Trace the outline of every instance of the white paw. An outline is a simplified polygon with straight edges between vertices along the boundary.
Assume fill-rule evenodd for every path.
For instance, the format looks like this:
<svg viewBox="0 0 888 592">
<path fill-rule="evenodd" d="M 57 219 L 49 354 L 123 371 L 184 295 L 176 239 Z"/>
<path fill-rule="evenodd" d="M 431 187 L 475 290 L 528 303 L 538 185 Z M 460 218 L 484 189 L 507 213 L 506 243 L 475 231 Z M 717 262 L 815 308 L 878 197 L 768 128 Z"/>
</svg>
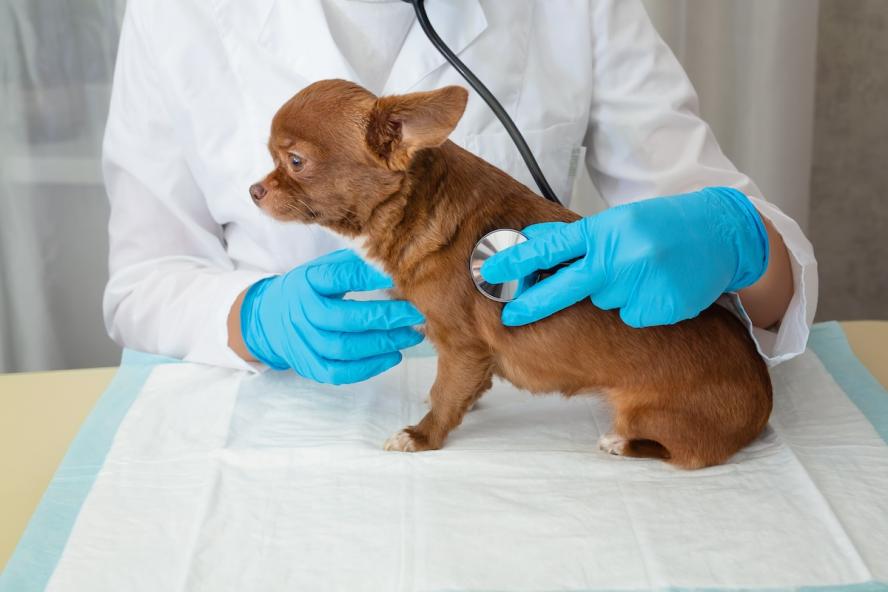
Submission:
<svg viewBox="0 0 888 592">
<path fill-rule="evenodd" d="M 628 440 L 614 433 L 609 433 L 601 436 L 598 441 L 598 445 L 601 450 L 613 455 L 622 455 L 628 442 Z"/>
<path fill-rule="evenodd" d="M 384 451 L 392 451 L 415 452 L 416 448 L 415 444 L 411 436 L 404 429 L 388 438 L 384 444 Z"/>
</svg>

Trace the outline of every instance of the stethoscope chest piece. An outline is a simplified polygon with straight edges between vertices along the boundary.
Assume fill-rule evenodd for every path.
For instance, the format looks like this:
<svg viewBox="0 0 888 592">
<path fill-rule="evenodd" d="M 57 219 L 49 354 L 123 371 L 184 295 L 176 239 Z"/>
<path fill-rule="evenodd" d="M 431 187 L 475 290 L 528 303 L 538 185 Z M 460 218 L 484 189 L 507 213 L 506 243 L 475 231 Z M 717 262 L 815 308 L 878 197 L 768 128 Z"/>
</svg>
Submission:
<svg viewBox="0 0 888 592">
<path fill-rule="evenodd" d="M 488 283 L 481 275 L 480 270 L 483 263 L 493 255 L 510 247 L 526 241 L 527 237 L 519 231 L 511 229 L 497 229 L 483 236 L 476 244 L 471 254 L 469 262 L 470 271 L 474 284 L 481 294 L 490 299 L 499 302 L 507 302 L 511 301 L 537 281 L 538 277 L 537 273 L 522 279 L 498 284 Z"/>
</svg>

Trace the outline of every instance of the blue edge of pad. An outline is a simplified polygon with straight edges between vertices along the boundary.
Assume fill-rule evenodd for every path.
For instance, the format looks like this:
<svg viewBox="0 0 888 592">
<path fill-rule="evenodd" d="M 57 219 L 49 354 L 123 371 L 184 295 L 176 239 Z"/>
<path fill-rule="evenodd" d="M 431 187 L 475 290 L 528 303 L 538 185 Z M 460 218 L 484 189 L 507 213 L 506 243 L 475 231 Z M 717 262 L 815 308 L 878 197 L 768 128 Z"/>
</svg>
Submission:
<svg viewBox="0 0 888 592">
<path fill-rule="evenodd" d="M 42 498 L 4 571 L 0 577 L 0 592 L 34 592 L 44 590 L 60 558 L 81 507 L 89 492 L 110 448 L 117 429 L 154 367 L 161 364 L 178 362 L 172 359 L 126 350 L 123 354 L 120 369 L 80 429 Z M 835 322 L 817 324 L 812 328 L 808 346 L 852 401 L 872 424 L 883 440 L 888 444 L 888 394 L 854 355 L 839 324 Z M 855 584 L 798 587 L 793 590 L 817 592 L 888 592 L 888 582 L 864 582 Z M 723 592 L 737 590 L 730 588 L 702 588 L 694 592 L 718 591 Z M 756 588 L 756 592 L 777 592 L 780 588 Z M 662 592 L 691 592 L 687 589 L 666 588 Z M 422 355 L 430 353 L 418 347 L 413 355 Z"/>
</svg>

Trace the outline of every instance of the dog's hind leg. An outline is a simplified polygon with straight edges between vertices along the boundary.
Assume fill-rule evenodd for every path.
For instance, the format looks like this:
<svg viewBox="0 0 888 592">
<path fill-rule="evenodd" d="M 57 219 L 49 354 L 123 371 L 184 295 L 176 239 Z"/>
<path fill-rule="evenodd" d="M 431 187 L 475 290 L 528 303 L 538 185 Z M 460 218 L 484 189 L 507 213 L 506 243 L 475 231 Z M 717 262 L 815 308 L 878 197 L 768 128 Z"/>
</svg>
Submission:
<svg viewBox="0 0 888 592">
<path fill-rule="evenodd" d="M 710 421 L 702 415 L 663 406 L 639 404 L 624 396 L 621 401 L 616 401 L 613 433 L 603 436 L 599 441 L 599 447 L 611 454 L 630 457 L 657 458 L 684 469 L 696 469 L 722 463 L 737 450 L 730 444 L 730 438 L 717 429 L 713 429 Z"/>
<path fill-rule="evenodd" d="M 437 376 L 430 393 L 430 410 L 418 424 L 405 428 L 388 439 L 384 446 L 385 450 L 407 451 L 411 452 L 437 449 L 441 447 L 449 432 L 459 425 L 467 411 L 492 385 L 492 364 L 489 355 L 464 349 L 459 351 L 442 350 L 439 354 Z"/>
</svg>

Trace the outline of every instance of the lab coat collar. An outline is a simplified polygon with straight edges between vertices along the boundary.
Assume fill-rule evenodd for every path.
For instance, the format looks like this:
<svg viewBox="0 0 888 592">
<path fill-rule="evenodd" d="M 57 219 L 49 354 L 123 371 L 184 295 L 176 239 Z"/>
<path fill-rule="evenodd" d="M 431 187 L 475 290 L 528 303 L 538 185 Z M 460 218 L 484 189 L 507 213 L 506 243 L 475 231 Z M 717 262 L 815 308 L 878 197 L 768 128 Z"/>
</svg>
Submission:
<svg viewBox="0 0 888 592">
<path fill-rule="evenodd" d="M 248 2 L 237 0 L 215 0 L 219 15 L 226 29 L 239 33 L 271 55 L 284 68 L 310 82 L 330 78 L 341 78 L 360 82 L 355 71 L 338 48 L 329 28 L 321 0 L 298 2 L 279 0 L 255 0 Z M 426 7 L 430 20 L 441 38 L 458 54 L 474 41 L 487 27 L 487 20 L 479 0 L 427 0 Z M 413 22 L 383 90 L 383 94 L 407 92 L 444 64 L 445 60 L 427 39 L 418 22 Z"/>
<path fill-rule="evenodd" d="M 439 35 L 457 56 L 476 39 L 487 27 L 487 19 L 479 0 L 431 0 L 425 5 L 431 24 Z M 445 59 L 431 43 L 423 31 L 418 21 L 414 20 L 384 88 L 384 94 L 401 93 L 410 91 L 428 75 L 446 63 Z"/>
</svg>

